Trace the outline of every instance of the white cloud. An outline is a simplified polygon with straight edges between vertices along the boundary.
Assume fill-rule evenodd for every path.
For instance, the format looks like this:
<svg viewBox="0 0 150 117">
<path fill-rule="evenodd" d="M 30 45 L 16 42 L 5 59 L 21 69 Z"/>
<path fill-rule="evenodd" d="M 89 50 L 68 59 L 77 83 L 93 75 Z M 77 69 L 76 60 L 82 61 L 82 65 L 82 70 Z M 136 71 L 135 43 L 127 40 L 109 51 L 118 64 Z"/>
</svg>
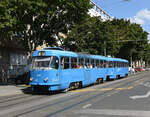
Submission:
<svg viewBox="0 0 150 117">
<path fill-rule="evenodd" d="M 149 10 L 145 8 L 146 9 L 141 10 L 138 12 L 137 12 L 136 16 L 135 16 L 131 18 L 128 18 L 132 21 L 131 22 L 139 24 L 144 25 L 147 20 L 149 20 L 150 22 L 150 10 Z"/>
<path fill-rule="evenodd" d="M 142 25 L 143 28 L 148 30 L 146 31 L 149 32 L 148 39 L 150 44 L 150 32 L 148 31 L 150 31 L 148 27 L 150 27 L 150 9 L 149 11 L 146 7 L 145 9 L 143 9 L 136 13 L 136 15 L 130 18 L 127 19 L 131 19 L 129 20 L 133 23 L 136 23 Z"/>
<path fill-rule="evenodd" d="M 139 11 L 136 16 L 142 19 L 145 19 L 150 20 L 150 11 L 148 9 L 144 9 L 140 11 Z"/>
<path fill-rule="evenodd" d="M 130 18 L 130 21 L 133 23 L 141 24 L 141 25 L 145 24 L 145 21 L 144 20 L 139 18 L 135 16 L 132 18 Z"/>
</svg>

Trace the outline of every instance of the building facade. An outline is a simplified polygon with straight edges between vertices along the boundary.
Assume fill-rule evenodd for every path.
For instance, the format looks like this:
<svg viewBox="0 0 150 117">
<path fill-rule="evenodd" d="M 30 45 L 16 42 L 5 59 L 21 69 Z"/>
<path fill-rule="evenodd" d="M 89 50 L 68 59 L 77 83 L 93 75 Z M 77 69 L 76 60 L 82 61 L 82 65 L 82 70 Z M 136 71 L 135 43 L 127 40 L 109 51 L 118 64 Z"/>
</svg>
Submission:
<svg viewBox="0 0 150 117">
<path fill-rule="evenodd" d="M 0 44 L 0 83 L 4 83 L 5 84 L 12 80 L 15 80 L 19 75 L 23 75 L 26 71 L 25 72 L 25 68 L 27 65 L 27 52 L 22 48 L 17 48 L 17 46 L 15 47 L 1 46 Z"/>
<path fill-rule="evenodd" d="M 89 10 L 90 17 L 91 15 L 92 17 L 95 16 L 100 16 L 103 21 L 110 20 L 112 20 L 114 18 L 112 17 L 105 11 L 101 8 L 95 3 L 91 0 L 91 4 L 93 5 L 93 8 Z"/>
</svg>

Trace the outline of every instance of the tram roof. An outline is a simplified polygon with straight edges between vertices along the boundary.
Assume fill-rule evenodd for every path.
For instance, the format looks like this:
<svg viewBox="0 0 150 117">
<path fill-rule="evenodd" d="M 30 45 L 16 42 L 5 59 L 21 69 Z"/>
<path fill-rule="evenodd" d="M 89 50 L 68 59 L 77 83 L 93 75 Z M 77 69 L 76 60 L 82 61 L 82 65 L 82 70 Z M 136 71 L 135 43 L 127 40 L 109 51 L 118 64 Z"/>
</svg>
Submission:
<svg viewBox="0 0 150 117">
<path fill-rule="evenodd" d="M 78 53 L 69 51 L 59 50 L 51 49 L 47 48 L 43 50 L 35 51 L 33 52 L 32 56 L 40 56 L 38 54 L 39 52 L 43 52 L 44 51 L 45 52 L 45 56 L 67 56 L 78 57 L 82 57 L 89 58 L 87 57 L 94 59 L 101 59 L 109 61 L 116 61 L 129 62 L 127 60 L 118 58 L 107 57 L 99 55 L 94 55 L 88 54 Z"/>
</svg>

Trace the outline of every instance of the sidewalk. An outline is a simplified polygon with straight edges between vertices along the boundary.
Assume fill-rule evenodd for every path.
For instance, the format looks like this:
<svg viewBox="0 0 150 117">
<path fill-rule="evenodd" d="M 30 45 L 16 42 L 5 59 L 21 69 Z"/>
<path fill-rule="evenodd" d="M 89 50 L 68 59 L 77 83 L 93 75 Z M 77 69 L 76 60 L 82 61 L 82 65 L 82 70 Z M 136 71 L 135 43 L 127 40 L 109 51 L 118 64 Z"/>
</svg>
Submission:
<svg viewBox="0 0 150 117">
<path fill-rule="evenodd" d="M 31 86 L 27 85 L 0 85 L 0 97 L 7 96 L 15 95 L 20 94 L 24 94 L 24 92 L 27 92 L 27 88 L 29 92 L 30 88 L 29 87 Z"/>
</svg>

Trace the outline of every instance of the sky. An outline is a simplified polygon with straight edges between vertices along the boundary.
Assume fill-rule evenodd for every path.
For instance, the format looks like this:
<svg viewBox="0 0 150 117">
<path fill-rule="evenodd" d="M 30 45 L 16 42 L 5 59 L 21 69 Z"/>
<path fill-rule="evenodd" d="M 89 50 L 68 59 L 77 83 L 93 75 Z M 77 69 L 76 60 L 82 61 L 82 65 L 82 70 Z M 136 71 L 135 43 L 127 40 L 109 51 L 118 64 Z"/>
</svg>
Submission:
<svg viewBox="0 0 150 117">
<path fill-rule="evenodd" d="M 150 40 L 150 0 L 91 0 L 94 2 L 105 11 L 111 16 L 118 18 L 130 19 L 130 21 L 141 25 L 145 31 L 149 33 L 148 39 Z"/>
</svg>

